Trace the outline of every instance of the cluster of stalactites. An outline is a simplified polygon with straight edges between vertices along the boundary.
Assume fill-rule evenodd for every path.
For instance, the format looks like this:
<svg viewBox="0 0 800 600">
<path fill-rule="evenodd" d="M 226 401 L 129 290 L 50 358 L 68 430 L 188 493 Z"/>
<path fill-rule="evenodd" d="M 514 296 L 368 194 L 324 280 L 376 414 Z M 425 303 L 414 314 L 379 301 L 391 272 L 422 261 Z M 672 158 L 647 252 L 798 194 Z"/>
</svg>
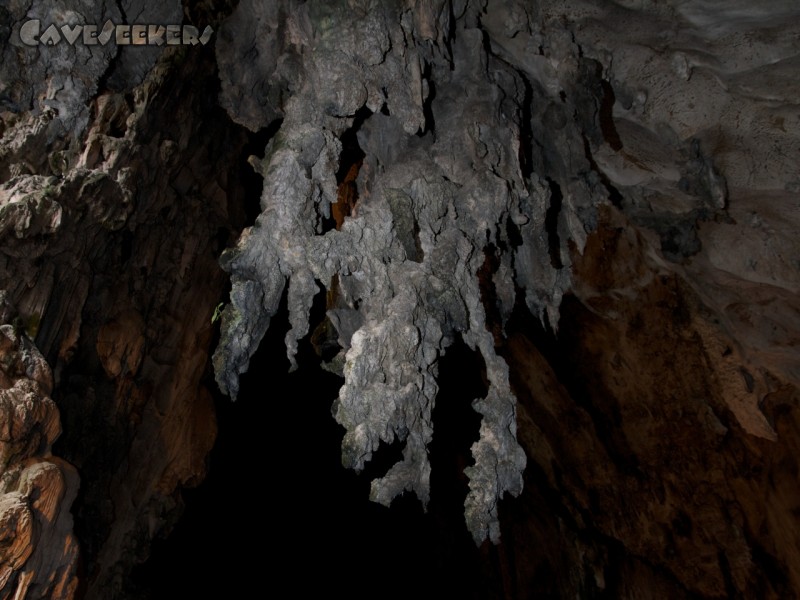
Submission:
<svg viewBox="0 0 800 600">
<path fill-rule="evenodd" d="M 223 73 L 223 100 L 232 116 L 254 128 L 265 126 L 269 113 L 232 94 L 245 80 L 260 80 L 263 89 L 284 87 L 283 124 L 255 166 L 264 178 L 260 216 L 222 260 L 233 281 L 230 302 L 222 314 L 222 337 L 213 361 L 222 391 L 237 396 L 239 374 L 244 372 L 278 307 L 286 285 L 291 329 L 285 339 L 292 364 L 299 340 L 309 333 L 309 313 L 320 283 L 330 289 L 336 278 L 337 296 L 327 313 L 342 349 L 330 366 L 345 378 L 333 413 L 346 430 L 342 446 L 344 464 L 360 470 L 382 443 L 403 442 L 403 459 L 372 484 L 371 498 L 386 505 L 404 491 L 413 491 L 425 505 L 431 495 L 428 448 L 433 436 L 432 414 L 437 392 L 437 360 L 458 335 L 483 357 L 489 386 L 485 397 L 466 399 L 482 417 L 479 440 L 471 447 L 475 463 L 465 471 L 471 482 L 464 513 L 475 540 L 499 540 L 497 505 L 505 493 L 520 494 L 526 458 L 516 439 L 516 404 L 504 360 L 495 352 L 495 338 L 487 326 L 487 312 L 497 313 L 504 322 L 511 314 L 520 288 L 534 312 L 552 320 L 568 281 L 568 229 L 564 229 L 561 263 L 554 267 L 545 226 L 548 186 L 522 164 L 529 149 L 531 92 L 524 69 L 516 69 L 487 51 L 484 32 L 470 24 L 478 21 L 463 13 L 454 22 L 446 2 L 421 13 L 397 8 L 376 9 L 357 17 L 302 4 L 282 14 L 284 31 L 292 31 L 292 43 L 269 42 L 269 54 L 245 73 L 234 66 Z M 338 175 L 345 157 L 340 139 L 349 128 L 364 155 L 355 183 L 359 196 L 347 219 L 331 228 L 331 207 L 340 200 Z M 478 275 L 491 249 L 499 264 L 488 279 L 494 293 L 484 295 Z M 244 39 L 228 40 L 223 31 L 217 51 L 221 64 L 228 64 Z M 237 11 L 259 11 L 245 0 Z M 573 211 L 572 195 L 564 201 L 566 211 Z M 575 216 L 564 226 L 583 227 Z"/>
</svg>

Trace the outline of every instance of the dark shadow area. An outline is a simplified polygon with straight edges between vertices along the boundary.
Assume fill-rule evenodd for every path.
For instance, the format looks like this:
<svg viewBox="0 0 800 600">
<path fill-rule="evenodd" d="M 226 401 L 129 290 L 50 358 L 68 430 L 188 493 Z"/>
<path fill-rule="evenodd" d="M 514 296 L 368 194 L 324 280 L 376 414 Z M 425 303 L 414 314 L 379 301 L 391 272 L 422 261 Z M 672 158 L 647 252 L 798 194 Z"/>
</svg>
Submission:
<svg viewBox="0 0 800 600">
<path fill-rule="evenodd" d="M 494 281 L 494 277 L 501 265 L 500 250 L 491 242 L 483 248 L 484 261 L 477 271 L 481 302 L 484 308 L 486 316 L 486 329 L 492 333 L 495 347 L 499 347 L 503 342 L 503 320 L 500 311 L 500 306 Z"/>
<path fill-rule="evenodd" d="M 322 217 L 322 227 L 320 233 L 324 234 L 334 229 L 340 229 L 345 221 L 352 213 L 358 201 L 358 187 L 356 183 L 365 155 L 358 142 L 357 135 L 364 122 L 373 114 L 369 108 L 363 106 L 355 113 L 351 127 L 344 131 L 340 137 L 341 149 L 338 168 L 336 173 L 337 189 L 337 201 L 331 205 L 330 217 Z"/>
<path fill-rule="evenodd" d="M 623 144 L 615 126 L 613 115 L 613 107 L 616 101 L 614 90 L 610 83 L 606 79 L 601 79 L 600 83 L 602 91 L 600 106 L 598 112 L 598 117 L 602 133 L 605 140 L 614 151 L 619 151 L 623 148 Z"/>
<path fill-rule="evenodd" d="M 436 127 L 432 108 L 432 104 L 436 97 L 436 86 L 432 76 L 432 65 L 426 61 L 422 76 L 428 85 L 428 94 L 423 103 L 423 113 L 425 120 L 424 128 L 416 133 L 418 137 L 423 137 L 430 132 L 435 140 L 436 134 Z"/>
<path fill-rule="evenodd" d="M 550 200 L 550 204 L 546 212 L 545 223 L 545 227 L 548 237 L 548 243 L 551 266 L 556 269 L 561 269 L 563 265 L 560 254 L 560 249 L 561 245 L 558 230 L 558 226 L 563 200 L 563 194 L 560 185 L 552 179 L 547 178 L 551 193 Z"/>
<path fill-rule="evenodd" d="M 357 135 L 361 127 L 368 118 L 373 114 L 371 110 L 363 105 L 354 115 L 352 126 L 345 130 L 340 137 L 342 148 L 339 161 L 339 166 L 336 174 L 337 184 L 340 185 L 346 180 L 348 174 L 354 165 L 360 165 L 366 155 L 361 148 L 358 142 Z"/>
<path fill-rule="evenodd" d="M 436 523 L 440 554 L 436 558 L 441 580 L 438 598 L 453 597 L 480 598 L 493 597 L 488 591 L 487 568 L 466 527 L 463 513 L 465 500 L 469 490 L 468 479 L 464 472 L 465 468 L 474 464 L 470 446 L 479 439 L 481 417 L 471 406 L 473 400 L 487 395 L 486 366 L 479 352 L 471 350 L 459 337 L 446 351 L 439 363 L 439 380 L 440 388 L 433 413 L 434 433 L 429 449 L 431 468 L 431 498 L 429 510 Z"/>
<path fill-rule="evenodd" d="M 158 322 L 177 305 L 163 291 L 172 287 L 177 267 L 174 241 L 190 235 L 197 242 L 197 261 L 218 253 L 235 241 L 245 223 L 245 196 L 260 196 L 261 180 L 246 162 L 248 152 L 263 154 L 266 139 L 275 133 L 272 126 L 254 135 L 232 121 L 216 102 L 220 84 L 212 46 L 197 49 L 193 59 L 179 66 L 163 65 L 165 76 L 137 125 L 134 139 L 138 142 L 183 140 L 187 152 L 178 152 L 167 161 L 159 151 L 139 150 L 131 175 L 136 179 L 135 212 L 119 231 L 104 226 L 102 222 L 89 219 L 72 234 L 86 238 L 87 251 L 80 264 L 91 284 L 80 314 L 80 341 L 67 360 L 59 349 L 67 328 L 63 327 L 63 314 L 77 294 L 75 284 L 54 286 L 36 342 L 46 349 L 48 362 L 55 366 L 56 384 L 53 395 L 61 414 L 63 433 L 54 445 L 54 452 L 72 463 L 80 471 L 81 485 L 72 509 L 75 533 L 81 548 L 80 586 L 75 597 L 82 598 L 93 585 L 101 569 L 99 559 L 119 522 L 125 521 L 127 507 L 113 505 L 110 492 L 121 469 L 148 471 L 136 462 L 136 451 L 131 449 L 143 416 L 159 393 L 152 388 L 159 372 L 158 359 L 151 361 L 168 335 Z M 96 342 L 101 331 L 121 313 L 134 314 L 149 324 L 143 331 L 146 357 L 131 372 L 124 368 L 117 377 L 111 377 L 104 367 Z M 222 291 L 221 273 L 215 267 L 204 271 L 201 285 L 191 267 L 181 294 L 194 300 L 204 296 L 203 285 Z M 60 279 L 69 283 L 76 265 L 52 257 Z M 131 553 L 140 553 L 147 546 L 149 531 L 132 534 Z M 129 94 L 125 96 L 127 113 L 135 109 Z M 122 120 L 115 134 L 123 136 Z M 221 197 L 215 192 L 222 187 L 226 193 Z M 129 507 L 134 515 L 139 507 Z"/>
<path fill-rule="evenodd" d="M 470 461 L 469 447 L 477 437 L 479 417 L 470 407 L 471 400 L 486 392 L 479 358 L 465 347 L 454 346 L 441 361 L 442 384 L 435 413 L 437 427 L 431 451 L 434 468 L 432 509 L 425 515 L 418 499 L 406 493 L 387 508 L 369 501 L 370 477 L 384 475 L 371 465 L 362 475 L 343 468 L 340 461 L 340 445 L 344 430 L 331 417 L 331 405 L 342 384 L 341 378 L 320 369 L 320 360 L 306 337 L 300 344 L 297 372 L 289 374 L 283 339 L 289 327 L 285 296 L 281 309 L 243 378 L 238 402 L 217 396 L 219 436 L 211 457 L 208 477 L 197 489 L 184 491 L 185 513 L 168 538 L 155 541 L 150 559 L 134 571 L 134 582 L 147 598 L 205 597 L 238 598 L 287 594 L 291 597 L 315 597 L 322 588 L 326 595 L 353 598 L 473 598 L 500 597 L 486 593 L 479 553 L 463 524 L 463 501 L 468 489 L 462 468 Z M 400 443 L 383 447 L 378 462 L 399 458 Z M 316 313 L 311 324 L 323 317 Z"/>
<path fill-rule="evenodd" d="M 520 109 L 520 141 L 518 158 L 523 179 L 527 181 L 531 179 L 534 170 L 532 153 L 534 141 L 531 121 L 532 121 L 533 88 L 529 80 L 521 70 L 517 72 L 523 84 L 525 92 Z"/>
<path fill-rule="evenodd" d="M 636 457 L 629 447 L 625 438 L 618 433 L 621 417 L 617 399 L 603 384 L 596 372 L 581 366 L 590 363 L 583 348 L 584 330 L 590 329 L 597 317 L 571 293 L 565 294 L 561 303 L 558 335 L 531 314 L 519 289 L 512 316 L 507 325 L 507 331 L 513 331 L 525 336 L 545 359 L 573 401 L 591 416 L 598 438 L 614 461 L 616 467 L 630 476 L 638 478 L 642 476 Z"/>
</svg>

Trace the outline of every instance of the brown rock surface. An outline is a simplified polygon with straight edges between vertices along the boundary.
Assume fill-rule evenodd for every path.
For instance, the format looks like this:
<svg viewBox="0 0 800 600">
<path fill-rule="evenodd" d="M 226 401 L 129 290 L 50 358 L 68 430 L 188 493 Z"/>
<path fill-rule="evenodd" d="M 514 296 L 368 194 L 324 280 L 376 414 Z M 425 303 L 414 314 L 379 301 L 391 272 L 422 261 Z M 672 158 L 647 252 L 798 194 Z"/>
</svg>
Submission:
<svg viewBox="0 0 800 600">
<path fill-rule="evenodd" d="M 625 557 L 604 567 L 596 585 L 615 596 L 632 597 L 638 585 L 630 581 L 632 565 L 650 580 L 667 575 L 667 586 L 652 597 L 754 597 L 792 598 L 799 585 L 796 565 L 800 495 L 792 474 L 797 471 L 796 436 L 789 433 L 796 424 L 797 391 L 768 372 L 759 372 L 741 356 L 738 344 L 680 276 L 648 263 L 646 243 L 616 210 L 608 209 L 575 266 L 580 286 L 564 301 L 558 338 L 549 345 L 534 341 L 543 334 L 510 336 L 507 354 L 522 406 L 520 418 L 529 424 L 521 443 L 534 458 L 548 487 L 566 500 L 564 508 L 578 529 L 622 542 Z"/>
<path fill-rule="evenodd" d="M 77 577 L 78 545 L 72 530 L 73 520 L 69 510 L 77 493 L 78 477 L 75 467 L 51 455 L 51 446 L 60 433 L 59 412 L 50 396 L 53 384 L 50 368 L 32 342 L 11 325 L 0 325 L 0 516 L 0 598 L 72 598 L 78 583 Z"/>
<path fill-rule="evenodd" d="M 373 499 L 407 504 L 411 491 L 460 537 L 446 540 L 439 556 L 469 558 L 458 593 L 478 598 L 800 598 L 800 236 L 800 9 L 795 1 L 507 0 L 312 0 L 84 3 L 31 1 L 0 5 L 0 599 L 156 598 L 160 584 L 135 585 L 130 574 L 177 522 L 183 506 L 182 489 L 201 483 L 217 433 L 215 379 L 233 396 L 269 328 L 285 321 L 286 356 L 301 378 L 319 377 L 302 354 L 315 344 L 317 366 L 344 378 L 333 412 L 344 431 L 345 463 L 369 474 Z M 62 21 L 78 14 L 86 21 L 183 22 L 216 28 L 212 44 L 185 47 L 25 46 L 13 36 L 27 17 Z M 266 457 L 252 451 L 231 463 L 283 465 L 306 448 L 304 414 L 281 411 L 283 403 L 308 401 L 283 392 L 249 435 L 279 438 Z M 468 357 L 470 387 L 451 400 L 439 371 L 449 352 Z M 341 557 L 322 557 L 315 572 L 357 571 L 373 548 L 342 543 Z M 330 501 L 338 487 L 320 478 L 319 490 L 284 475 L 269 481 L 283 497 L 305 490 L 309 503 Z M 206 518 L 235 520 L 231 513 L 256 513 L 249 474 L 232 483 L 238 504 Z M 275 358 L 259 373 L 255 388 L 269 390 L 281 362 Z M 429 557 L 426 541 L 404 540 L 403 552 Z M 442 430 L 454 436 L 451 464 L 442 457 Z M 361 593 L 338 572 L 334 593 Z M 449 468 L 455 491 L 442 488 L 436 465 Z M 398 566 L 391 579 L 414 581 L 413 569 Z M 281 513 L 262 519 L 286 534 Z M 225 573 L 221 577 L 259 578 L 262 573 Z M 483 545 L 453 548 L 471 535 Z"/>
<path fill-rule="evenodd" d="M 82 483 L 78 497 L 77 472 L 62 461 L 47 459 L 67 473 L 60 481 L 51 471 L 17 466 L 9 494 L 18 488 L 40 497 L 44 514 L 58 498 L 64 517 L 53 524 L 70 544 L 53 537 L 23 544 L 29 516 L 18 508 L 27 495 L 9 504 L 7 522 L 19 535 L 3 530 L 15 557 L 8 586 L 33 585 L 18 598 L 74 598 L 77 548 L 68 509 L 72 505 L 82 558 L 80 597 L 112 598 L 128 592 L 130 568 L 148 555 L 150 540 L 176 520 L 182 505 L 179 489 L 201 482 L 216 434 L 213 402 L 203 383 L 213 331 L 211 316 L 226 283 L 216 260 L 245 215 L 244 182 L 252 179 L 239 162 L 249 137 L 214 107 L 213 91 L 218 85 L 210 50 L 177 48 L 169 48 L 143 77 L 121 82 L 124 62 L 136 63 L 135 52 L 116 67 L 113 85 L 102 80 L 88 103 L 88 123 L 72 137 L 45 139 L 41 124 L 59 120 L 58 113 L 38 110 L 4 113 L 3 166 L 9 170 L 0 185 L 0 267 L 4 317 L 32 338 L 52 367 L 64 431 L 56 449 L 78 469 Z M 17 463 L 47 451 L 61 429 L 55 404 L 48 397 L 18 416 L 9 400 L 2 426 L 21 428 L 6 445 Z M 46 397 L 53 385 L 48 364 L 40 357 L 31 376 L 47 373 Z M 63 546 L 65 582 L 50 554 Z M 31 159 L 32 153 L 51 155 L 49 163 Z M 54 581 L 40 596 L 48 577 Z M 15 386 L 34 385 L 23 378 Z"/>
</svg>

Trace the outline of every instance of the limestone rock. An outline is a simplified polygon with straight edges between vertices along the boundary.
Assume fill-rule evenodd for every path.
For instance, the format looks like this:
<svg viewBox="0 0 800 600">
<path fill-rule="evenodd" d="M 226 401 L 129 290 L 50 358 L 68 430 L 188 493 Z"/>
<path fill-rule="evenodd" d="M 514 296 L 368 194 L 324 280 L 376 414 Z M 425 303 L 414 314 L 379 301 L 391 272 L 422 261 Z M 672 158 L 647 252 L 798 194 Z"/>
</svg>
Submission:
<svg viewBox="0 0 800 600">
<path fill-rule="evenodd" d="M 75 469 L 48 457 L 65 475 L 26 464 L 16 470 L 9 494 L 22 485 L 49 506 L 58 500 L 62 516 L 53 522 L 54 534 L 43 531 L 22 571 L 15 566 L 7 586 L 29 586 L 28 597 L 74 598 L 77 548 L 67 507 L 72 505 L 82 559 L 88 568 L 83 583 L 85 598 L 120 598 L 131 592 L 130 570 L 148 556 L 151 540 L 174 524 L 182 509 L 179 489 L 201 482 L 217 431 L 210 392 L 201 384 L 213 333 L 211 317 L 225 283 L 216 259 L 244 220 L 244 188 L 231 185 L 245 172 L 238 162 L 248 136 L 227 119 L 215 119 L 207 90 L 216 84 L 212 48 L 85 46 L 26 47 L 12 36 L 3 50 L 4 106 L 0 160 L 0 287 L 3 291 L 2 316 L 35 341 L 61 413 L 65 431 L 58 441 L 59 454 L 77 467 L 82 481 L 79 493 Z M 131 1 L 94 9 L 83 3 L 32 3 L 29 12 L 17 2 L 7 17 L 15 28 L 26 18 L 63 19 L 77 15 L 92 23 L 136 21 L 162 24 L 182 22 L 181 4 Z M 56 407 L 50 399 L 34 412 L 41 424 L 27 417 L 28 431 L 8 442 L 9 457 L 49 446 L 59 428 Z M 63 546 L 64 568 L 55 562 L 52 551 Z M 22 540 L 26 530 L 21 516 L 15 517 Z"/>
<path fill-rule="evenodd" d="M 475 0 L 203 0 L 196 2 L 30 0 L 0 5 L 0 577 L 0 597 L 69 599 L 78 593 L 77 542 L 86 569 L 79 584 L 86 599 L 139 598 L 130 574 L 181 515 L 181 489 L 201 482 L 217 431 L 210 384 L 234 398 L 263 337 L 286 306 L 290 328 L 284 339 L 289 366 L 298 369 L 310 342 L 328 370 L 344 377 L 332 415 L 344 429 L 341 452 L 344 465 L 366 471 L 389 446 L 400 456 L 371 482 L 369 497 L 385 505 L 410 492 L 434 512 L 437 494 L 432 469 L 442 390 L 441 359 L 464 344 L 474 355 L 485 387 L 466 399 L 481 421 L 457 477 L 465 477 L 464 525 L 475 542 L 488 597 L 800 597 L 800 529 L 797 522 L 800 246 L 798 81 L 800 10 L 795 2 Z M 184 22 L 215 27 L 214 43 L 204 47 L 26 46 L 19 39 L 20 24 L 34 18 L 47 22 Z M 286 447 L 303 448 L 302 427 L 268 424 L 291 433 Z M 219 341 L 210 357 L 222 305 Z"/>
<path fill-rule="evenodd" d="M 282 5 L 271 17 L 268 65 L 223 74 L 226 90 L 258 88 L 265 97 L 280 97 L 281 128 L 257 169 L 264 177 L 261 217 L 223 260 L 234 284 L 214 362 L 220 388 L 233 395 L 287 285 L 292 328 L 287 337 L 287 354 L 292 361 L 319 285 L 339 294 L 328 307 L 342 350 L 330 368 L 345 377 L 333 413 L 344 428 L 343 463 L 360 470 L 383 444 L 402 443 L 404 458 L 372 483 L 371 498 L 386 505 L 405 491 L 414 491 L 425 506 L 430 497 L 427 449 L 435 433 L 436 363 L 457 335 L 483 356 L 490 391 L 472 405 L 484 417 L 468 474 L 467 524 L 476 540 L 499 539 L 502 527 L 495 507 L 505 494 L 520 495 L 525 459 L 516 438 L 547 474 L 547 485 L 569 496 L 574 488 L 554 475 L 556 457 L 594 466 L 594 495 L 603 480 L 617 480 L 599 463 L 652 464 L 653 472 L 665 473 L 664 452 L 625 427 L 628 389 L 614 372 L 626 368 L 625 382 L 648 370 L 656 356 L 638 344 L 635 357 L 621 340 L 646 320 L 655 339 L 694 358 L 691 369 L 707 369 L 714 384 L 700 388 L 693 375 L 657 358 L 667 387 L 662 402 L 680 404 L 701 437 L 748 436 L 784 445 L 762 403 L 781 386 L 797 394 L 797 361 L 787 355 L 795 329 L 797 265 L 788 266 L 798 247 L 789 232 L 795 219 L 791 157 L 797 155 L 798 123 L 787 126 L 788 90 L 798 90 L 786 77 L 798 51 L 793 25 L 778 25 L 797 10 L 732 7 L 713 15 L 703 2 L 646 4 L 539 3 L 493 1 L 485 3 L 316 3 Z M 518 431 L 514 394 L 527 398 L 525 364 L 515 332 L 526 310 L 539 322 L 535 344 L 567 347 L 578 322 L 586 325 L 584 351 L 570 356 L 598 374 L 579 388 L 565 379 L 566 395 L 582 403 L 598 429 L 586 435 L 607 448 L 596 460 L 564 448 L 542 452 L 552 434 L 519 417 L 543 439 Z M 660 563 L 693 593 L 711 595 L 761 586 L 750 525 L 724 526 L 725 515 L 698 517 L 714 541 L 685 552 L 726 558 L 698 562 L 668 555 Z M 647 526 L 615 512 L 605 525 L 593 517 L 597 498 L 574 503 L 578 530 L 590 521 L 641 559 L 666 552 L 661 542 L 626 535 Z M 650 391 L 638 390 L 643 432 L 655 427 L 670 439 L 684 439 L 645 399 L 660 386 L 653 373 Z M 329 223 L 344 171 L 357 167 L 357 199 L 334 229 Z M 218 47 L 218 59 L 232 65 L 242 50 L 268 43 L 248 32 Z M 766 223 L 753 203 L 753 189 L 775 202 L 785 216 Z M 226 92 L 226 109 L 233 118 L 250 112 L 248 101 Z M 260 18 L 254 3 L 242 2 L 231 22 L 252 22 Z M 743 297 L 755 281 L 770 285 L 775 296 Z M 768 302 L 775 317 L 771 335 L 757 308 L 757 302 Z M 344 140 L 354 134 L 363 157 L 352 163 Z M 638 497 L 632 488 L 607 506 L 611 512 Z M 537 403 L 556 402 L 550 388 L 539 386 Z M 651 523 L 665 518 L 652 506 L 644 509 Z M 290 82 L 277 66 L 294 64 Z M 576 303 L 599 322 L 575 314 Z M 756 167 L 753 156 L 773 156 Z M 706 456 L 705 449 L 691 448 L 691 456 Z M 696 395 L 702 404 L 683 404 Z"/>
<path fill-rule="evenodd" d="M 78 478 L 75 467 L 51 455 L 51 446 L 61 432 L 58 410 L 51 397 L 53 382 L 49 367 L 33 343 L 10 324 L 0 325 L 0 538 L 4 541 L 0 555 L 0 593 L 1 597 L 71 599 L 78 584 L 77 574 L 78 544 L 72 530 L 73 521 L 70 509 L 78 489 Z"/>
<path fill-rule="evenodd" d="M 363 13 L 346 11 L 343 6 L 299 8 L 297 20 L 306 24 L 302 55 L 307 78 L 284 106 L 284 120 L 263 161 L 262 215 L 224 260 L 233 282 L 232 301 L 222 315 L 222 341 L 214 356 L 217 378 L 223 390 L 236 397 L 238 382 L 277 308 L 286 281 L 292 329 L 287 336 L 287 353 L 293 361 L 297 340 L 306 334 L 308 316 L 319 280 L 327 289 L 337 277 L 345 308 L 359 313 L 360 328 L 345 334 L 344 384 L 333 413 L 347 430 L 342 445 L 343 463 L 360 471 L 381 443 L 404 442 L 403 460 L 372 484 L 371 498 L 387 505 L 404 491 L 414 491 L 425 506 L 430 497 L 427 449 L 435 432 L 431 417 L 436 395 L 436 362 L 458 333 L 485 357 L 491 384 L 489 394 L 473 404 L 484 420 L 480 441 L 474 447 L 473 488 L 467 502 L 467 522 L 477 541 L 499 539 L 496 505 L 505 492 L 519 494 L 525 458 L 515 439 L 515 405 L 505 365 L 495 352 L 481 301 L 477 275 L 487 243 L 501 243 L 495 232 L 504 228 L 508 214 L 528 196 L 517 159 L 518 132 L 500 126 L 503 89 L 481 77 L 482 38 L 477 30 L 459 32 L 451 55 L 425 43 L 444 37 L 432 15 L 441 14 L 442 6 L 430 7 L 431 13 L 418 14 L 392 3 Z M 338 201 L 336 171 L 343 150 L 337 137 L 353 124 L 356 111 L 385 104 L 391 117 L 366 120 L 364 140 L 369 183 L 362 178 L 355 210 L 339 229 L 324 230 L 331 204 Z M 426 117 L 425 103 L 433 92 L 424 70 L 436 69 L 438 94 L 454 94 L 444 113 L 438 104 Z M 503 77 L 515 86 L 511 102 L 522 103 L 523 82 L 513 70 L 497 64 Z M 480 121 L 464 129 L 449 126 L 447 119 L 456 114 L 480 115 Z M 408 135 L 427 133 L 419 143 L 408 143 Z M 237 46 L 221 46 L 217 55 L 236 51 Z M 251 3 L 242 3 L 237 12 L 255 11 Z M 338 52 L 352 59 L 342 63 L 334 52 Z M 451 74 L 446 67 L 451 59 L 457 67 Z M 270 70 L 259 72 L 270 84 Z M 368 98 L 382 98 L 372 106 Z M 226 108 L 235 115 L 237 105 Z"/>
</svg>

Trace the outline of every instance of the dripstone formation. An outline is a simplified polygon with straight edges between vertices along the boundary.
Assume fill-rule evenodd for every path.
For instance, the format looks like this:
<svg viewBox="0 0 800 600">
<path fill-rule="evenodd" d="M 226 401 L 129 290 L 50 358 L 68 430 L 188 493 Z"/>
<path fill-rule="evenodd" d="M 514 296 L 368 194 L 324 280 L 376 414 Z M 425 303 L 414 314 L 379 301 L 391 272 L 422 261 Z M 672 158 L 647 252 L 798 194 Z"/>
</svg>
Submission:
<svg viewBox="0 0 800 600">
<path fill-rule="evenodd" d="M 684 1 L 362 0 L 150 2 L 126 0 L 97 7 L 61 0 L 0 5 L 0 396 L 3 457 L 0 485 L 0 598 L 157 598 L 130 576 L 181 517 L 181 490 L 202 482 L 217 432 L 212 387 L 236 400 L 255 354 L 278 319 L 289 318 L 284 342 L 289 366 L 303 372 L 302 349 L 312 347 L 322 368 L 342 378 L 331 416 L 343 429 L 341 460 L 346 467 L 371 473 L 370 499 L 387 506 L 411 493 L 427 508 L 437 497 L 432 466 L 444 386 L 439 368 L 449 353 L 466 346 L 485 385 L 464 399 L 481 421 L 462 471 L 468 480 L 463 520 L 483 565 L 474 597 L 800 598 L 799 468 L 800 210 L 800 9 L 790 0 L 769 3 Z M 15 32 L 32 17 L 47 23 L 181 23 L 214 32 L 207 44 L 179 46 L 24 45 Z M 288 454 L 304 448 L 302 423 L 274 422 L 263 429 L 285 435 Z M 258 510 L 242 481 L 242 510 Z M 387 448 L 399 449 L 391 464 L 376 460 Z"/>
</svg>

